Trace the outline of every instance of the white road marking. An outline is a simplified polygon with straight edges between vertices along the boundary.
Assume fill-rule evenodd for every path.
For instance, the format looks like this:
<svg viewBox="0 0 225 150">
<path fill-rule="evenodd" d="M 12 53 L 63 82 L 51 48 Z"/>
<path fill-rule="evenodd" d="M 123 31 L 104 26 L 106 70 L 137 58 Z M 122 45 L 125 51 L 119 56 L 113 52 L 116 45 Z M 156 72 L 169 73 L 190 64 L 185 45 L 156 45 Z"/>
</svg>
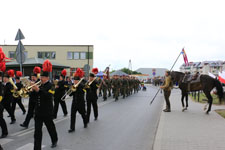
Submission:
<svg viewBox="0 0 225 150">
<path fill-rule="evenodd" d="M 16 149 L 17 150 L 32 150 L 34 146 L 34 144 L 33 143 L 29 143 L 25 145 Z M 43 148 L 46 146 L 42 145 L 42 149 Z"/>
<path fill-rule="evenodd" d="M 1 139 L 0 140 L 0 144 L 3 145 L 8 143 L 14 141 L 13 139 L 3 138 Z"/>
</svg>

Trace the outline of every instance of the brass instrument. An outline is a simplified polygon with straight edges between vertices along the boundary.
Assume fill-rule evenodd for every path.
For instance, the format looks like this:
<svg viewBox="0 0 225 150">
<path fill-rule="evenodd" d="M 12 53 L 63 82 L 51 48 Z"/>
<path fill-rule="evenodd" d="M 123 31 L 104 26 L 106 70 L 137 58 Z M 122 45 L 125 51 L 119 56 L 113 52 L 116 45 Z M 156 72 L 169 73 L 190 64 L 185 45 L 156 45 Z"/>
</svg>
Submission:
<svg viewBox="0 0 225 150">
<path fill-rule="evenodd" d="M 21 90 L 20 95 L 21 97 L 26 98 L 29 96 L 29 92 L 32 92 L 32 87 L 37 86 L 39 87 L 41 85 L 41 81 L 38 81 L 38 82 L 32 85 L 26 86 L 22 88 L 21 88 L 20 92 Z"/>
<path fill-rule="evenodd" d="M 17 91 L 18 88 L 10 76 L 9 81 L 10 83 L 13 87 L 13 97 L 18 98 L 20 96 L 21 90 Z"/>
<path fill-rule="evenodd" d="M 67 92 L 66 90 L 66 93 L 62 96 L 61 100 L 64 101 L 65 101 L 66 96 L 69 95 L 77 90 L 77 88 L 79 85 L 84 79 L 83 77 L 81 80 L 80 78 L 80 81 L 76 84 L 75 85 L 73 84 Z"/>
<path fill-rule="evenodd" d="M 97 78 L 96 76 L 91 82 L 89 81 L 85 84 L 85 88 L 90 88 L 90 86 Z"/>
</svg>

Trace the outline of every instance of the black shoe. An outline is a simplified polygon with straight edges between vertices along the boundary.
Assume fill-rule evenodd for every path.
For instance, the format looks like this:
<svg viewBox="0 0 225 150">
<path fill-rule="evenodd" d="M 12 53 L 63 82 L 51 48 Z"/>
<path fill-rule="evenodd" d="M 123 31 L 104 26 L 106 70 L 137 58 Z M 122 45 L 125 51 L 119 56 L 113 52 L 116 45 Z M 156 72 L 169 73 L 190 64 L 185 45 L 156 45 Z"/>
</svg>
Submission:
<svg viewBox="0 0 225 150">
<path fill-rule="evenodd" d="M 7 137 L 8 134 L 2 134 L 2 136 L 0 138 L 4 138 Z"/>
<path fill-rule="evenodd" d="M 23 112 L 23 115 L 27 114 L 26 113 L 26 112 L 27 111 Z"/>
<path fill-rule="evenodd" d="M 169 109 L 165 109 L 162 111 L 167 112 L 171 112 L 171 110 Z"/>
<path fill-rule="evenodd" d="M 52 142 L 51 148 L 53 148 L 57 147 L 57 141 L 53 143 Z"/>
<path fill-rule="evenodd" d="M 68 132 L 71 133 L 76 131 L 73 129 L 69 129 Z"/>
<path fill-rule="evenodd" d="M 2 146 L 0 144 L 0 150 L 3 150 Z"/>
<path fill-rule="evenodd" d="M 28 125 L 22 124 L 20 124 L 21 127 L 28 128 Z"/>
<path fill-rule="evenodd" d="M 65 115 L 64 113 L 64 117 L 65 117 L 69 114 L 67 112 Z"/>
<path fill-rule="evenodd" d="M 13 120 L 9 123 L 12 124 L 13 124 L 17 121 L 15 120 Z"/>
<path fill-rule="evenodd" d="M 96 116 L 94 120 L 96 121 L 98 118 Z"/>
<path fill-rule="evenodd" d="M 87 124 L 84 124 L 84 128 L 87 128 Z"/>
</svg>

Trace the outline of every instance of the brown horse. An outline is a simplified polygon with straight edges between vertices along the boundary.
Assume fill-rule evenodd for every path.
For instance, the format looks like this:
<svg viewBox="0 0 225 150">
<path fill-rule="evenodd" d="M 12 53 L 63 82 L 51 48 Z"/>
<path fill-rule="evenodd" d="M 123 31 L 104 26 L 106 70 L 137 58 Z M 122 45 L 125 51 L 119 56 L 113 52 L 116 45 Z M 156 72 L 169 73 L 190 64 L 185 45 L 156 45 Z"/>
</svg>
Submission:
<svg viewBox="0 0 225 150">
<path fill-rule="evenodd" d="M 206 111 L 207 115 L 211 110 L 211 107 L 213 99 L 210 93 L 214 87 L 216 87 L 217 93 L 217 94 L 219 98 L 220 103 L 221 103 L 223 96 L 223 89 L 221 83 L 217 80 L 207 75 L 200 75 L 200 82 L 192 83 L 190 85 L 190 90 L 191 92 L 198 91 L 202 90 L 206 96 L 208 100 L 208 110 Z M 179 84 L 179 88 L 180 88 L 182 92 L 182 96 L 181 101 L 182 101 L 183 111 L 187 109 L 188 105 L 188 83 L 184 83 L 183 80 L 183 79 L 185 75 L 184 73 L 175 71 L 173 71 L 172 70 L 171 75 L 173 82 L 177 82 Z M 184 106 L 184 97 L 186 97 L 186 106 Z M 206 109 L 206 108 L 207 107 L 203 108 Z"/>
</svg>

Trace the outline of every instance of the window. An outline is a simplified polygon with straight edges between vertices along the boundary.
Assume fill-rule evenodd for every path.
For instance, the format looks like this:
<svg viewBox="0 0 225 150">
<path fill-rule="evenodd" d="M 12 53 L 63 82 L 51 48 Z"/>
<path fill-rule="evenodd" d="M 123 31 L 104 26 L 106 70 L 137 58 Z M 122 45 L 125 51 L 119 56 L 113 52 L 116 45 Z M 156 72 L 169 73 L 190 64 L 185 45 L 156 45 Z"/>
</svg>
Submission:
<svg viewBox="0 0 225 150">
<path fill-rule="evenodd" d="M 80 57 L 79 56 L 79 52 L 74 52 L 74 59 L 79 59 Z"/>
<path fill-rule="evenodd" d="M 56 55 L 56 52 L 38 52 L 38 58 L 41 58 L 46 59 L 44 58 L 51 59 L 55 59 Z"/>
<path fill-rule="evenodd" d="M 86 52 L 86 58 L 87 60 L 89 56 L 89 59 L 93 59 L 93 52 L 88 52 L 90 53 Z"/>
<path fill-rule="evenodd" d="M 16 55 L 16 51 L 9 51 L 9 58 L 14 58 L 15 60 L 17 56 Z M 25 56 L 27 59 L 28 53 L 27 51 L 24 51 Z"/>
<path fill-rule="evenodd" d="M 93 52 L 88 52 L 90 53 L 86 52 L 67 52 L 67 59 L 70 60 L 79 60 L 80 59 L 85 60 L 83 59 L 88 59 L 89 56 L 89 59 L 93 59 Z"/>
<path fill-rule="evenodd" d="M 86 59 L 86 52 L 81 52 L 80 55 L 80 59 Z"/>
<path fill-rule="evenodd" d="M 67 59 L 73 59 L 73 52 L 67 52 Z"/>
<path fill-rule="evenodd" d="M 9 58 L 15 58 L 15 51 L 9 51 L 9 56 L 8 54 Z"/>
</svg>

